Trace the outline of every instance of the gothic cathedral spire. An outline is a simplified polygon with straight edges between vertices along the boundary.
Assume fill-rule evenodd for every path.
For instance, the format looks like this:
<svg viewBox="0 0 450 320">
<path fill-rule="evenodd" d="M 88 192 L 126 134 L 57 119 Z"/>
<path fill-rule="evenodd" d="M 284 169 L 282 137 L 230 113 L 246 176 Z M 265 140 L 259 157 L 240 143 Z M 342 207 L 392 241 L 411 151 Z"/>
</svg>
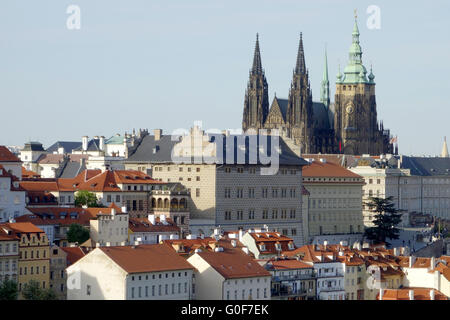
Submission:
<svg viewBox="0 0 450 320">
<path fill-rule="evenodd" d="M 252 67 L 249 73 L 249 79 L 245 96 L 244 105 L 243 121 L 242 126 L 243 130 L 253 129 L 257 130 L 263 128 L 269 109 L 268 86 L 262 66 L 259 40 L 259 36 L 257 33 Z"/>
<path fill-rule="evenodd" d="M 293 78 L 289 92 L 287 115 L 287 124 L 289 132 L 289 137 L 294 140 L 295 143 L 300 146 L 302 153 L 309 153 L 314 152 L 312 147 L 313 143 L 312 141 L 313 123 L 312 96 L 310 88 L 308 72 L 306 68 L 302 34 L 300 32 L 300 37 L 295 68 L 293 72 Z"/>
<path fill-rule="evenodd" d="M 324 68 L 323 77 L 321 85 L 320 101 L 325 105 L 327 109 L 329 108 L 330 104 L 329 85 L 328 72 L 327 53 L 325 49 L 325 61 Z"/>
</svg>

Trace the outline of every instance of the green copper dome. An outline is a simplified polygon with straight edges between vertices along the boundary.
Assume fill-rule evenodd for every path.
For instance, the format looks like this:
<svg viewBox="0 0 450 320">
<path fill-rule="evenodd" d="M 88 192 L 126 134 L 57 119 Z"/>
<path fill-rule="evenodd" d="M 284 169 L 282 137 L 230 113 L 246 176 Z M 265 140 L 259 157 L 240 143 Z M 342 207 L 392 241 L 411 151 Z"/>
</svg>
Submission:
<svg viewBox="0 0 450 320">
<path fill-rule="evenodd" d="M 360 33 L 358 28 L 356 16 L 355 17 L 355 22 L 352 34 L 352 43 L 349 50 L 349 61 L 347 65 L 344 70 L 344 75 L 341 81 L 343 83 L 367 83 L 368 81 L 366 77 L 367 71 L 362 62 L 362 50 L 359 41 L 359 37 Z"/>
</svg>

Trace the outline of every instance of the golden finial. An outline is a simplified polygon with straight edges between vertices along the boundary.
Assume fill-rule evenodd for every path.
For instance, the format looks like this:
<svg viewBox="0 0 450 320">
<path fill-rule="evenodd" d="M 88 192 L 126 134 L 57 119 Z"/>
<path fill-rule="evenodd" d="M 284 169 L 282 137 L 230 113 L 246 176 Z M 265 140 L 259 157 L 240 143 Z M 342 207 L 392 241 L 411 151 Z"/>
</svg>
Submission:
<svg viewBox="0 0 450 320">
<path fill-rule="evenodd" d="M 357 18 L 357 10 L 355 7 L 354 11 L 355 21 Z"/>
</svg>

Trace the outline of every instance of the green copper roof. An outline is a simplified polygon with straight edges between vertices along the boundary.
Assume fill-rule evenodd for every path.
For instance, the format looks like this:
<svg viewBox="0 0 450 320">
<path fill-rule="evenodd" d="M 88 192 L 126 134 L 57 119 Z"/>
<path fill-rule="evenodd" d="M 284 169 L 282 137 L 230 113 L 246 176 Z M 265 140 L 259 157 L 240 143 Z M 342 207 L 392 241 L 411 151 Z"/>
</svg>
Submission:
<svg viewBox="0 0 450 320">
<path fill-rule="evenodd" d="M 371 82 L 366 78 L 367 71 L 362 62 L 362 50 L 360 44 L 359 37 L 360 35 L 357 23 L 357 18 L 355 14 L 355 21 L 353 30 L 352 35 L 352 43 L 350 47 L 349 54 L 349 61 L 347 65 L 344 69 L 344 74 L 342 78 L 338 77 L 337 83 L 367 83 Z"/>
<path fill-rule="evenodd" d="M 106 141 L 105 143 L 108 144 L 123 144 L 124 138 L 122 135 L 116 135 L 114 136 L 113 136 L 107 140 Z"/>
</svg>

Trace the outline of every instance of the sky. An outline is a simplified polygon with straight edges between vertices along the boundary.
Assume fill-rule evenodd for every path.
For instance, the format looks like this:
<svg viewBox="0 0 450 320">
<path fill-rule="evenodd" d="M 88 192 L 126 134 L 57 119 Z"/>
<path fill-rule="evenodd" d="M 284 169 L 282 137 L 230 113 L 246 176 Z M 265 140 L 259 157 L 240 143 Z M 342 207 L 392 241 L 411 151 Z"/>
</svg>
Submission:
<svg viewBox="0 0 450 320">
<path fill-rule="evenodd" d="M 162 128 L 166 134 L 178 128 L 188 129 L 197 121 L 202 121 L 203 129 L 241 129 L 244 97 L 257 32 L 259 33 L 262 61 L 269 87 L 269 99 L 287 97 L 297 53 L 299 33 L 302 32 L 314 101 L 318 101 L 324 62 L 324 51 L 327 47 L 331 95 L 334 102 L 335 82 L 339 64 L 343 68 L 347 63 L 356 8 L 364 63 L 368 70 L 372 64 L 375 77 L 378 118 L 398 137 L 399 152 L 408 155 L 435 155 L 440 154 L 444 136 L 449 136 L 450 95 L 450 43 L 448 39 L 450 2 L 446 0 L 412 2 L 408 1 L 279 0 L 235 1 L 203 0 L 168 0 L 162 1 L 140 0 L 39 0 L 1 0 L 0 8 L 0 144 L 21 146 L 28 141 L 39 141 L 47 147 L 56 141 L 80 141 L 83 135 L 109 137 L 117 133 L 131 132 L 133 128 Z M 70 4 L 80 7 L 80 29 L 69 30 L 66 23 L 71 14 L 66 12 Z M 379 7 L 380 29 L 369 29 L 366 22 L 372 15 L 366 10 L 371 4 Z"/>
</svg>

